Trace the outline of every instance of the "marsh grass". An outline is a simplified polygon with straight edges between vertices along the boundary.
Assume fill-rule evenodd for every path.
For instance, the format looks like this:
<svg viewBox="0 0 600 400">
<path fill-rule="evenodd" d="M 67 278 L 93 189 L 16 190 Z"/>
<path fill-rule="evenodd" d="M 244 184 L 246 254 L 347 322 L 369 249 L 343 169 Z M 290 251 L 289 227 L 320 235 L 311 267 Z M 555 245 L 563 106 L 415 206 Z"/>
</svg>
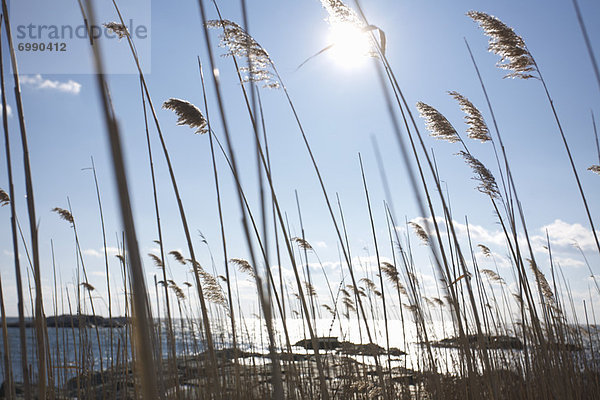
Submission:
<svg viewBox="0 0 600 400">
<path fill-rule="evenodd" d="M 466 139 L 438 109 L 419 101 L 416 106 L 430 135 L 460 148 L 453 151 L 467 163 L 476 182 L 474 195 L 486 195 L 502 232 L 511 273 L 499 273 L 496 253 L 485 243 L 472 242 L 469 218 L 465 217 L 466 239 L 459 234 L 448 190 L 443 191 L 441 171 L 386 56 L 384 33 L 369 23 L 358 2 L 356 12 L 340 1 L 322 1 L 332 23 L 353 23 L 372 38 L 373 60 L 388 114 L 410 182 L 408 190 L 414 197 L 421 216 L 398 226 L 383 162 L 378 165 L 387 197 L 380 210 L 371 194 L 362 155 L 357 156 L 374 261 L 364 261 L 352 246 L 339 195 L 331 197 L 296 108 L 270 54 L 248 33 L 247 9 L 243 0 L 243 25 L 224 19 L 214 1 L 218 19 L 208 20 L 204 0 L 198 0 L 202 30 L 209 58 L 210 82 L 205 82 L 202 64 L 198 58 L 202 107 L 172 96 L 161 105 L 176 114 L 176 124 L 193 128 L 199 147 L 209 147 L 223 256 L 215 259 L 207 238 L 199 234 L 212 263 L 200 264 L 167 143 L 133 42 L 116 1 L 112 1 L 119 21 L 103 24 L 123 39 L 137 65 L 153 199 L 158 251 L 147 255 L 156 268 L 152 295 L 146 283 L 135 229 L 118 123 L 119 111 L 113 108 L 98 41 L 91 41 L 105 126 L 110 145 L 124 231 L 115 237 L 120 253 L 110 261 L 100 187 L 93 159 L 92 166 L 103 243 L 109 317 L 103 329 L 94 304 L 105 295 L 90 282 L 72 207 L 52 209 L 73 231 L 77 264 L 72 290 L 63 294 L 64 281 L 57 275 L 52 242 L 53 314 L 66 311 L 74 316 L 53 329 L 46 326 L 42 298 L 35 206 L 15 53 L 9 38 L 23 153 L 31 238 L 26 241 L 16 217 L 1 47 L 0 58 L 3 121 L 9 185 L 8 192 L 0 189 L 0 205 L 10 208 L 19 312 L 21 376 L 17 383 L 13 360 L 16 349 L 10 349 L 1 278 L 0 299 L 6 398 L 31 398 L 256 399 L 268 398 L 317 399 L 593 399 L 600 396 L 600 373 L 596 358 L 599 332 L 590 291 L 590 311 L 584 301 L 584 315 L 578 315 L 570 287 L 547 236 L 547 261 L 535 257 L 513 173 L 503 138 L 472 51 L 468 49 L 493 122 L 491 130 L 477 106 L 457 91 L 449 92 L 465 115 Z M 260 95 L 265 89 L 278 89 L 294 118 L 337 239 L 341 269 L 339 279 L 326 269 L 310 239 L 310 227 L 304 224 L 299 192 L 295 192 L 297 219 L 284 210 L 278 195 L 289 187 L 274 184 L 265 114 Z M 482 12 L 468 12 L 490 38 L 489 50 L 501 56 L 498 66 L 508 71 L 507 78 L 540 79 L 552 110 L 595 236 L 592 218 L 567 140 L 540 69 L 520 36 L 498 19 Z M 158 194 L 162 189 L 157 179 L 149 118 L 154 122 L 188 249 L 166 251 L 164 228 Z M 247 118 L 252 126 L 259 205 L 253 203 L 242 176 L 227 118 Z M 220 45 L 232 60 L 247 115 L 229 116 L 222 93 L 209 28 L 220 30 Z M 225 175 L 232 176 L 249 260 L 230 254 L 221 183 Z M 428 252 L 435 281 L 434 291 L 425 285 L 422 267 L 417 262 L 417 252 Z M 256 305 L 242 307 L 239 283 L 248 279 L 253 283 Z M 28 295 L 35 331 L 34 347 L 26 338 L 24 295 Z M 492 169 L 479 160 L 477 145 L 492 146 L 497 163 Z M 22 244 L 28 257 L 28 290 L 23 289 L 18 249 Z M 91 0 L 79 5 L 86 27 L 96 22 Z M 177 281 L 171 267 L 185 270 L 191 281 Z M 209 88 L 213 87 L 218 109 L 208 110 Z M 124 292 L 124 304 L 112 305 L 115 290 Z M 284 282 L 282 266 L 291 267 L 293 282 Z M 5 32 L 10 30 L 6 7 L 3 0 Z M 387 240 L 382 242 L 378 232 L 385 222 Z M 120 275 L 121 283 L 115 288 L 109 276 Z M 217 112 L 220 122 L 218 130 L 211 122 Z M 150 309 L 150 295 L 154 296 L 157 309 Z M 322 294 L 316 280 L 327 282 Z M 385 221 L 378 220 L 376 211 L 384 211 Z M 339 338 L 329 337 L 338 324 Z M 116 328 L 116 315 L 126 316 Z M 600 167 L 592 165 L 589 170 L 600 174 Z M 224 159 L 227 170 L 218 170 Z"/>
</svg>

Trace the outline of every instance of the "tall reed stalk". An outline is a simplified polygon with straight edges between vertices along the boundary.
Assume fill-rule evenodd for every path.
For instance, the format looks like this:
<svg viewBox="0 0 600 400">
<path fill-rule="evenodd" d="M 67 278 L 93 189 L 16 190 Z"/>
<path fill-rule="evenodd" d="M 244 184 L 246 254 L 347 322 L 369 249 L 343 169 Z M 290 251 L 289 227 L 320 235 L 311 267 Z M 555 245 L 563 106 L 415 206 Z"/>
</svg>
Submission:
<svg viewBox="0 0 600 400">
<path fill-rule="evenodd" d="M 38 231 L 34 197 L 34 192 L 29 151 L 23 106 L 20 87 L 20 81 L 15 49 L 12 38 L 11 28 L 6 0 L 2 0 L 2 7 L 4 19 L 4 24 L 8 42 L 14 83 L 14 92 L 17 105 L 17 112 L 19 121 L 21 141 L 23 152 L 23 161 L 24 167 L 27 198 L 27 205 L 29 220 L 29 225 L 35 287 L 35 325 L 38 363 L 38 393 L 39 397 L 46 397 L 46 378 L 47 380 L 46 365 L 45 320 L 43 306 L 43 298 L 40 267 L 38 235 Z"/>
</svg>

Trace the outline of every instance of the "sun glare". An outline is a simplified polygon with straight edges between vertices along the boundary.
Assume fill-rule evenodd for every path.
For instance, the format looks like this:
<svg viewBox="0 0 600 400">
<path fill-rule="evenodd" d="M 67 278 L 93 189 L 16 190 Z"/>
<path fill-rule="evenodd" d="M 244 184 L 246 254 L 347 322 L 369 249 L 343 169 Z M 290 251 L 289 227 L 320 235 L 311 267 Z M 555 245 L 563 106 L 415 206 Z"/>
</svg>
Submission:
<svg viewBox="0 0 600 400">
<path fill-rule="evenodd" d="M 358 66 L 365 62 L 368 57 L 371 46 L 369 35 L 360 28 L 351 23 L 339 23 L 331 26 L 330 41 L 333 45 L 330 53 L 335 60 L 344 67 L 353 68 Z"/>
</svg>

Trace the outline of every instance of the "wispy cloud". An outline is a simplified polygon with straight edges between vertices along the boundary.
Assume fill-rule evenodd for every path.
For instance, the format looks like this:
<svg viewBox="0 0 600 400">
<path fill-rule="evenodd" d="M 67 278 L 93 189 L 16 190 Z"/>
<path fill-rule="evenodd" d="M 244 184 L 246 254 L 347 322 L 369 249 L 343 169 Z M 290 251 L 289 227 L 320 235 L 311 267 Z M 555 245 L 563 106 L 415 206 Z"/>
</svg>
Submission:
<svg viewBox="0 0 600 400">
<path fill-rule="evenodd" d="M 570 246 L 576 243 L 583 249 L 588 249 L 595 248 L 595 242 L 591 230 L 578 223 L 571 224 L 556 218 L 556 220 L 550 224 L 543 226 L 540 230 L 543 234 L 547 231 L 552 243 L 561 246 Z"/>
<path fill-rule="evenodd" d="M 67 82 L 61 82 L 56 80 L 52 80 L 43 78 L 41 74 L 30 76 L 28 75 L 20 76 L 20 80 L 21 84 L 32 87 L 35 89 L 40 89 L 55 90 L 66 93 L 75 94 L 79 94 L 82 86 L 81 84 L 77 82 L 72 80 L 68 80 Z"/>
<path fill-rule="evenodd" d="M 83 254 L 86 255 L 96 257 L 101 257 L 101 255 L 97 250 L 93 249 L 85 249 L 84 251 L 83 249 Z"/>
<path fill-rule="evenodd" d="M 12 108 L 7 103 L 7 114 L 9 117 L 13 115 Z M 0 103 L 0 115 L 2 115 L 2 107 Z M 1 94 L 1 90 L 0 92 Z"/>
</svg>

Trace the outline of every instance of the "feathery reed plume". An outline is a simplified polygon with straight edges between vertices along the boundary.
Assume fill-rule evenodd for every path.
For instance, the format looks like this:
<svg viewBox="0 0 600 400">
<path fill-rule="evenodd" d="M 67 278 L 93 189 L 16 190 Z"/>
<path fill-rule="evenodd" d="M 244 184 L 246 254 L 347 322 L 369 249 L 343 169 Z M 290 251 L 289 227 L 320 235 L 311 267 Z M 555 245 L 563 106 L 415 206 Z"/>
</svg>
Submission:
<svg viewBox="0 0 600 400">
<path fill-rule="evenodd" d="M 183 291 L 179 286 L 175 285 L 171 285 L 170 287 L 173 291 L 178 299 L 180 300 L 184 300 L 186 296 L 185 295 Z"/>
<path fill-rule="evenodd" d="M 500 193 L 496 181 L 490 170 L 485 167 L 482 163 L 470 154 L 462 150 L 456 154 L 462 156 L 473 170 L 476 175 L 473 179 L 479 182 L 477 189 L 481 192 L 486 194 L 493 198 L 500 198 Z"/>
<path fill-rule="evenodd" d="M 408 295 L 406 289 L 400 281 L 399 276 L 399 272 L 395 266 L 387 262 L 381 262 L 381 268 L 383 272 L 390 282 L 392 282 L 399 292 L 404 295 Z"/>
<path fill-rule="evenodd" d="M 412 305 L 404 303 L 403 302 L 402 306 L 409 311 L 415 313 L 417 313 L 419 309 L 419 307 L 415 305 Z"/>
<path fill-rule="evenodd" d="M 417 102 L 416 106 L 422 118 L 426 120 L 426 126 L 430 133 L 434 138 L 446 140 L 452 143 L 460 141 L 460 139 L 455 129 L 447 119 L 438 111 L 434 108 L 422 102 Z"/>
<path fill-rule="evenodd" d="M 81 286 L 87 290 L 90 291 L 94 291 L 95 289 L 95 287 L 90 284 L 86 282 L 83 282 L 79 284 Z"/>
<path fill-rule="evenodd" d="M 488 269 L 482 269 L 481 272 L 482 273 L 488 277 L 490 281 L 499 283 L 501 284 L 505 284 L 505 283 L 504 279 L 499 276 L 495 271 Z"/>
<path fill-rule="evenodd" d="M 301 238 L 297 237 L 293 237 L 291 240 L 295 242 L 301 249 L 310 251 L 314 249 L 313 248 L 309 243 L 309 242 Z"/>
<path fill-rule="evenodd" d="M 359 281 L 364 283 L 367 289 L 373 292 L 377 291 L 377 287 L 373 281 L 368 278 L 364 277 L 365 278 L 361 278 Z"/>
<path fill-rule="evenodd" d="M 200 273 L 203 279 L 205 294 L 207 299 L 211 302 L 220 305 L 229 311 L 228 303 L 222 288 L 215 277 L 201 268 Z"/>
<path fill-rule="evenodd" d="M 120 39 L 129 35 L 129 33 L 125 25 L 120 23 L 114 22 L 107 22 L 109 23 L 104 23 L 103 26 L 108 30 L 114 32 L 118 37 Z"/>
<path fill-rule="evenodd" d="M 195 266 L 199 273 L 204 285 L 203 286 L 204 294 L 206 299 L 213 303 L 223 306 L 229 314 L 229 306 L 222 288 L 215 277 L 209 273 L 204 270 L 204 269 L 198 261 L 194 261 L 188 258 L 187 261 Z"/>
<path fill-rule="evenodd" d="M 550 285 L 542 271 L 538 268 L 537 264 L 532 259 L 526 259 L 537 280 L 543 295 L 554 307 L 555 304 L 554 295 Z"/>
<path fill-rule="evenodd" d="M 490 257 L 491 255 L 491 250 L 486 246 L 482 244 L 478 244 L 477 246 L 481 249 L 482 252 L 485 257 Z"/>
<path fill-rule="evenodd" d="M 304 283 L 306 290 L 306 294 L 310 297 L 316 297 L 317 295 L 317 293 L 313 285 L 307 281 L 304 282 Z"/>
<path fill-rule="evenodd" d="M 346 285 L 346 287 L 354 292 L 354 294 L 359 296 L 366 297 L 366 292 L 365 294 L 364 288 L 360 287 L 356 287 L 353 285 Z"/>
<path fill-rule="evenodd" d="M 597 174 L 600 175 L 600 165 L 593 165 L 589 167 L 586 169 Z"/>
<path fill-rule="evenodd" d="M 72 215 L 68 210 L 57 207 L 56 207 L 51 210 L 56 213 L 60 216 L 61 220 L 62 219 L 72 224 L 74 223 L 74 220 Z"/>
<path fill-rule="evenodd" d="M 266 50 L 236 23 L 229 20 L 210 20 L 205 23 L 208 28 L 223 29 L 223 33 L 220 37 L 220 41 L 219 46 L 229 49 L 223 56 L 233 56 L 242 59 L 248 59 L 250 67 L 239 67 L 240 72 L 244 73 L 243 82 L 248 82 L 263 83 L 263 87 L 276 89 L 280 87 L 280 84 L 272 70 L 272 62 Z"/>
<path fill-rule="evenodd" d="M 240 271 L 240 272 L 245 273 L 249 275 L 253 278 L 255 278 L 255 275 L 254 270 L 248 261 L 243 259 L 237 258 L 233 258 L 229 260 L 229 262 L 237 266 Z"/>
<path fill-rule="evenodd" d="M 432 308 L 436 306 L 436 303 L 431 299 L 427 297 L 423 296 L 423 301 L 424 299 L 428 306 Z"/>
<path fill-rule="evenodd" d="M 535 74 L 538 73 L 535 63 L 523 39 L 515 33 L 513 29 L 505 24 L 497 18 L 482 12 L 473 11 L 469 11 L 466 15 L 477 22 L 487 36 L 489 36 L 489 43 L 488 50 L 502 57 L 497 64 L 498 67 L 512 72 L 508 73 L 504 78 L 519 78 L 523 79 L 538 78 Z"/>
<path fill-rule="evenodd" d="M 177 251 L 178 250 L 174 250 L 169 252 L 169 254 L 173 256 L 180 264 L 185 265 L 186 265 L 186 261 L 181 252 Z"/>
<path fill-rule="evenodd" d="M 466 115 L 464 118 L 468 127 L 466 131 L 469 138 L 483 142 L 490 141 L 489 130 L 480 111 L 466 97 L 455 91 L 449 91 L 448 94 L 454 98 L 459 104 L 462 110 Z"/>
<path fill-rule="evenodd" d="M 440 306 L 440 307 L 445 305 L 444 301 L 441 299 L 437 297 L 434 297 L 430 299 L 432 300 L 432 301 L 439 306 Z"/>
<path fill-rule="evenodd" d="M 365 26 L 363 22 L 358 16 L 354 10 L 353 10 L 340 0 L 321 0 L 322 5 L 328 13 L 328 22 L 333 25 L 340 23 L 350 23 L 360 27 Z"/>
<path fill-rule="evenodd" d="M 351 297 L 346 297 L 346 296 L 342 299 L 342 303 L 345 308 L 346 308 L 347 312 L 351 312 L 349 311 L 355 312 L 356 310 L 356 309 L 352 300 Z"/>
<path fill-rule="evenodd" d="M 517 293 L 511 293 L 511 294 L 519 304 L 522 307 L 524 305 L 524 301 L 522 296 Z"/>
<path fill-rule="evenodd" d="M 164 102 L 162 108 L 174 111 L 178 117 L 177 125 L 186 125 L 192 128 L 197 128 L 195 133 L 202 134 L 208 132 L 207 121 L 199 109 L 191 103 L 187 101 L 175 98 L 171 98 Z"/>
<path fill-rule="evenodd" d="M 162 269 L 164 266 L 162 261 L 161 258 L 156 255 L 152 253 L 148 253 L 148 255 L 152 260 L 156 266 L 157 267 Z"/>
<path fill-rule="evenodd" d="M 3 191 L 5 190 L 0 189 L 0 206 L 4 206 L 9 204 L 10 202 L 10 197 L 7 192 Z"/>
<path fill-rule="evenodd" d="M 321 307 L 328 311 L 332 316 L 335 316 L 336 312 L 335 311 L 332 307 L 327 304 L 322 304 Z"/>
<path fill-rule="evenodd" d="M 415 232 L 415 233 L 422 241 L 425 245 L 428 245 L 429 241 L 428 235 L 427 234 L 423 228 L 418 223 L 410 221 L 412 222 L 407 223 L 412 226 Z"/>
<path fill-rule="evenodd" d="M 187 287 L 192 287 L 193 285 L 189 282 L 185 281 L 184 283 L 183 281 L 183 285 L 185 285 Z"/>
</svg>

